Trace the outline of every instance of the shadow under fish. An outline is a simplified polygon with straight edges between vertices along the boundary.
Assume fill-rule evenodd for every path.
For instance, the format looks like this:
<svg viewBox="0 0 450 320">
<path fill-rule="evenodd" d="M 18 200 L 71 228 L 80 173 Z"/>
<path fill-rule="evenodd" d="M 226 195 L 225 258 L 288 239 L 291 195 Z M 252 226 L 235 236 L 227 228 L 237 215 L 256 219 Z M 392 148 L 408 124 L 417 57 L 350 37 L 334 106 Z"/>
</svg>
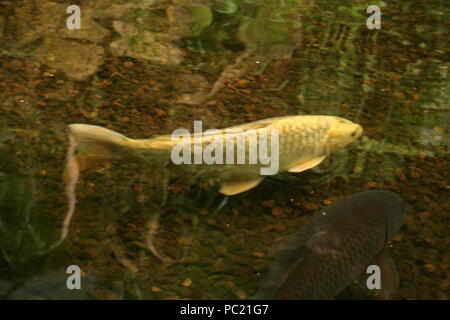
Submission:
<svg viewBox="0 0 450 320">
<path fill-rule="evenodd" d="M 381 190 L 371 190 L 361 192 L 339 201 L 323 209 L 298 231 L 284 240 L 279 249 L 276 257 L 260 287 L 253 299 L 300 299 L 369 298 L 386 299 L 399 285 L 398 275 L 393 261 L 386 253 L 386 247 L 398 232 L 403 222 L 405 207 L 404 203 L 399 196 L 392 192 Z M 366 273 L 367 267 L 372 265 L 379 266 L 381 288 L 368 289 L 367 279 L 371 275 Z"/>
</svg>

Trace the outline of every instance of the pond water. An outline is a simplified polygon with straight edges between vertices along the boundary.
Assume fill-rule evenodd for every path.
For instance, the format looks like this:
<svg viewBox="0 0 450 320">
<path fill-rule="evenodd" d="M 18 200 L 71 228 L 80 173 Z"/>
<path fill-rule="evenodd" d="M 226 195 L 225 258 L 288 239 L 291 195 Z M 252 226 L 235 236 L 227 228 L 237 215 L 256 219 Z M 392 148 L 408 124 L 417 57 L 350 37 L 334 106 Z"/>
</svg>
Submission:
<svg viewBox="0 0 450 320">
<path fill-rule="evenodd" d="M 78 0 L 81 26 L 77 28 L 76 10 L 65 13 L 73 1 L 57 0 L 0 1 L 0 296 L 4 299 L 248 299 L 254 295 L 272 261 L 274 244 L 302 227 L 313 216 L 329 204 L 366 189 L 384 189 L 398 193 L 407 205 L 403 227 L 387 248 L 399 271 L 399 286 L 388 299 L 448 299 L 450 282 L 449 155 L 450 85 L 448 78 L 449 7 L 444 1 L 373 1 L 381 10 L 381 29 L 369 29 L 366 22 L 370 15 L 364 1 L 264 0 L 96 0 Z M 76 204 L 66 238 L 58 243 L 69 205 L 63 177 L 69 143 L 67 125 L 81 123 L 103 126 L 137 140 L 170 133 L 179 128 L 193 129 L 194 121 L 203 121 L 203 128 L 222 128 L 267 118 L 296 115 L 335 115 L 362 125 L 364 136 L 328 156 L 320 165 L 301 173 L 283 173 L 268 178 L 250 191 L 228 197 L 220 194 L 216 178 L 197 179 L 191 174 L 172 172 L 125 160 L 113 161 L 83 172 L 75 188 Z M 83 290 L 66 291 L 67 266 L 75 265 L 81 269 Z"/>
</svg>

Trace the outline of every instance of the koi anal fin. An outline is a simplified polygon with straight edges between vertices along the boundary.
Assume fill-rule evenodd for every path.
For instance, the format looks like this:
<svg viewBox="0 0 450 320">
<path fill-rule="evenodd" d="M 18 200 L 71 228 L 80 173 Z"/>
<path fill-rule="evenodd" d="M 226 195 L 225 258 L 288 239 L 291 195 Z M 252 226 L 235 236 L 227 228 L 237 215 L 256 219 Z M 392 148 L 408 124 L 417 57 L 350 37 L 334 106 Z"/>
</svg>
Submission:
<svg viewBox="0 0 450 320">
<path fill-rule="evenodd" d="M 264 178 L 255 178 L 257 179 L 243 180 L 235 180 L 223 181 L 220 188 L 219 192 L 225 195 L 229 196 L 238 194 L 244 192 L 253 188 L 257 186 L 263 179 Z"/>
</svg>

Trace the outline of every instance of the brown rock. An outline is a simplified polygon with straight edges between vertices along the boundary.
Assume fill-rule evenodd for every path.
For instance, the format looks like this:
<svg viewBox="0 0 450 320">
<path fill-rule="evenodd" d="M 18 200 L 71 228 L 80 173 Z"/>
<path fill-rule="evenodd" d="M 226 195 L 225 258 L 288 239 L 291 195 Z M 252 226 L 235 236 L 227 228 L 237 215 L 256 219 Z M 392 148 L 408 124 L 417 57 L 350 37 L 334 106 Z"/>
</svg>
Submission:
<svg viewBox="0 0 450 320">
<path fill-rule="evenodd" d="M 433 264 L 427 264 L 424 266 L 429 273 L 434 273 L 437 269 L 435 265 Z"/>
<path fill-rule="evenodd" d="M 283 210 L 281 208 L 277 207 L 278 208 L 273 208 L 271 211 L 272 215 L 275 216 L 280 216 L 283 212 Z"/>
<path fill-rule="evenodd" d="M 108 225 L 105 230 L 105 231 L 109 233 L 116 234 L 117 232 L 117 231 L 116 227 L 112 225 Z"/>
<path fill-rule="evenodd" d="M 190 287 L 192 283 L 192 280 L 188 278 L 184 280 L 181 285 L 185 287 Z"/>
<path fill-rule="evenodd" d="M 249 81 L 244 79 L 240 79 L 242 80 L 238 80 L 238 84 L 239 86 L 244 87 L 248 85 Z"/>
<path fill-rule="evenodd" d="M 103 62 L 104 49 L 100 46 L 90 43 L 79 43 L 79 42 L 55 38 L 46 38 L 43 43 L 42 46 L 37 49 L 38 59 L 41 62 L 45 63 L 51 67 L 64 72 L 68 77 L 79 81 L 84 80 L 88 77 L 97 72 L 98 68 Z"/>
<path fill-rule="evenodd" d="M 416 222 L 412 216 L 405 216 L 404 220 L 404 224 L 407 230 L 414 232 L 418 229 L 417 228 Z"/>
<path fill-rule="evenodd" d="M 404 170 L 401 168 L 397 168 L 395 172 L 398 179 L 402 182 L 406 183 L 407 181 L 406 175 L 404 174 Z"/>
<path fill-rule="evenodd" d="M 266 200 L 262 201 L 262 204 L 263 208 L 273 208 L 275 205 L 275 201 L 273 200 Z"/>
<path fill-rule="evenodd" d="M 99 251 L 95 249 L 90 249 L 86 250 L 86 255 L 91 259 L 97 259 L 100 255 Z"/>
<path fill-rule="evenodd" d="M 314 210 L 318 210 L 319 208 L 320 207 L 316 204 L 311 202 L 308 202 L 303 205 L 303 207 L 307 210 L 309 211 Z"/>
<path fill-rule="evenodd" d="M 433 247 L 435 247 L 436 243 L 433 239 L 429 238 L 423 238 L 423 241 L 429 245 Z"/>
<path fill-rule="evenodd" d="M 264 254 L 260 252 L 252 252 L 252 254 L 251 254 L 253 257 L 262 258 L 264 257 Z"/>
<path fill-rule="evenodd" d="M 94 14 L 96 13 L 95 9 L 91 8 L 84 7 L 80 10 L 82 10 L 82 14 L 81 29 L 68 29 L 67 27 L 58 29 L 59 34 L 67 38 L 73 38 L 81 40 L 85 40 L 98 43 L 110 35 L 110 30 L 106 29 L 99 24 L 95 20 Z"/>
<path fill-rule="evenodd" d="M 410 176 L 414 179 L 418 179 L 422 176 L 421 175 L 418 171 L 412 171 L 410 174 Z"/>
<path fill-rule="evenodd" d="M 124 64 L 125 67 L 128 68 L 132 68 L 134 65 L 135 64 L 131 61 L 125 61 Z"/>
<path fill-rule="evenodd" d="M 219 256 L 223 256 L 226 255 L 228 251 L 226 246 L 222 245 L 219 245 L 215 247 L 215 254 Z"/>
<path fill-rule="evenodd" d="M 282 224 L 278 223 L 274 225 L 273 228 L 275 230 L 278 232 L 282 232 L 282 231 L 286 230 L 286 227 Z"/>
<path fill-rule="evenodd" d="M 443 289 L 450 289 L 450 279 L 445 279 L 441 282 L 440 287 Z"/>
<path fill-rule="evenodd" d="M 419 216 L 422 218 L 427 218 L 431 216 L 432 214 L 432 213 L 428 211 L 424 211 L 424 212 L 419 213 Z"/>
<path fill-rule="evenodd" d="M 144 193 L 142 193 L 136 196 L 136 203 L 141 204 L 145 204 L 150 199 L 149 196 Z"/>
<path fill-rule="evenodd" d="M 274 229 L 274 225 L 273 224 L 269 224 L 264 226 L 260 229 L 260 232 L 265 233 Z"/>
<path fill-rule="evenodd" d="M 222 258 L 218 258 L 214 263 L 211 268 L 211 271 L 214 273 L 220 273 L 228 271 L 229 269 L 225 262 L 226 261 Z"/>
<path fill-rule="evenodd" d="M 365 183 L 367 184 L 364 186 L 364 189 L 368 190 L 369 189 L 380 188 L 380 187 L 379 183 L 375 182 L 372 181 L 372 182 Z"/>
</svg>

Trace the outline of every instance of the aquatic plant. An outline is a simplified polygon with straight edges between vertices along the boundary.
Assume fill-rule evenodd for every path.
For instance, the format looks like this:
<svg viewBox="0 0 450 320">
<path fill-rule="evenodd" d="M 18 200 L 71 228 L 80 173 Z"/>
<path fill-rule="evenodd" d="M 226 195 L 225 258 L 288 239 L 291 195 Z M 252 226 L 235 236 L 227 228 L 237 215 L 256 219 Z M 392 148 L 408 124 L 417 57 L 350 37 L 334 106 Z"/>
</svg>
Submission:
<svg viewBox="0 0 450 320">
<path fill-rule="evenodd" d="M 30 266 L 39 267 L 31 262 L 36 261 L 44 256 L 49 244 L 48 235 L 53 234 L 50 230 L 51 224 L 47 217 L 37 211 L 35 206 L 36 202 L 34 195 L 36 191 L 35 179 L 32 174 L 24 174 L 18 169 L 11 156 L 14 154 L 13 148 L 10 147 L 4 142 L 11 137 L 6 130 L 1 130 L 0 137 L 0 184 L 0 269 L 4 271 L 7 270 L 15 270 L 15 272 L 29 268 Z"/>
</svg>

